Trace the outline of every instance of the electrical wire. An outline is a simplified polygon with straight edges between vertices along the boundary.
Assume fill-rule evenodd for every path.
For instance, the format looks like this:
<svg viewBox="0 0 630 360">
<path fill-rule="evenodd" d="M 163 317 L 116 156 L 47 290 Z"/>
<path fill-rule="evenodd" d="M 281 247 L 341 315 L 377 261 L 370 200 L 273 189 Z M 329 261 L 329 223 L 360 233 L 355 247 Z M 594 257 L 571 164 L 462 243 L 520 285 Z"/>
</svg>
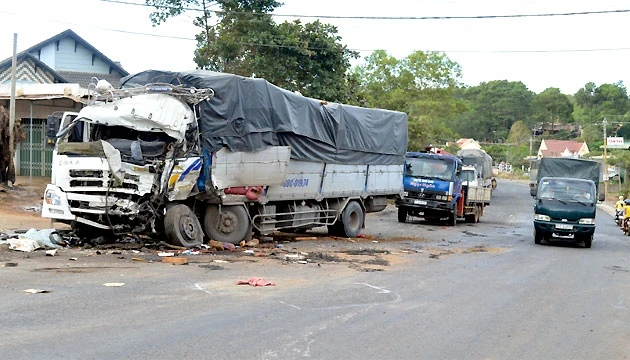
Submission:
<svg viewBox="0 0 630 360">
<path fill-rule="evenodd" d="M 260 13 L 214 10 L 204 10 L 216 14 L 237 14 L 241 13 L 249 15 L 288 17 L 313 18 L 324 19 L 347 19 L 370 20 L 459 20 L 466 19 L 470 20 L 479 19 L 523 18 L 538 17 L 549 17 L 566 16 L 589 15 L 613 14 L 624 13 L 630 13 L 630 9 L 618 9 L 614 10 L 585 11 L 571 12 L 547 13 L 517 14 L 489 15 L 451 16 L 355 16 L 333 15 L 314 15 L 292 14 Z M 104 2 L 149 7 L 156 7 L 145 3 L 138 3 L 120 0 L 98 0 Z M 204 9 L 183 7 L 182 10 L 203 12 Z M 173 6 L 160 6 L 164 8 L 176 8 Z"/>
</svg>

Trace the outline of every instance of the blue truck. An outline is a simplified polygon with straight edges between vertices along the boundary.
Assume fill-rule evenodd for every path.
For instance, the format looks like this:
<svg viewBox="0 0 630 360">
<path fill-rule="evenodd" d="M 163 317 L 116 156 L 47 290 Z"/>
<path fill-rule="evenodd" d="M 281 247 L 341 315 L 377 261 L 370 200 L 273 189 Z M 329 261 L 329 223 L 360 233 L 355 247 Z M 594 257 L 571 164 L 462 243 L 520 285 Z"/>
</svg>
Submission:
<svg viewBox="0 0 630 360">
<path fill-rule="evenodd" d="M 403 177 L 403 197 L 395 201 L 398 209 L 398 221 L 403 223 L 407 221 L 409 216 L 419 217 L 431 222 L 444 220 L 453 227 L 457 224 L 458 219 L 463 218 L 466 222 L 477 223 L 484 212 L 485 207 L 490 204 L 492 189 L 483 186 L 469 185 L 464 181 L 462 174 L 463 165 L 461 158 L 448 154 L 439 154 L 428 152 L 410 152 L 406 153 L 405 170 Z"/>
</svg>

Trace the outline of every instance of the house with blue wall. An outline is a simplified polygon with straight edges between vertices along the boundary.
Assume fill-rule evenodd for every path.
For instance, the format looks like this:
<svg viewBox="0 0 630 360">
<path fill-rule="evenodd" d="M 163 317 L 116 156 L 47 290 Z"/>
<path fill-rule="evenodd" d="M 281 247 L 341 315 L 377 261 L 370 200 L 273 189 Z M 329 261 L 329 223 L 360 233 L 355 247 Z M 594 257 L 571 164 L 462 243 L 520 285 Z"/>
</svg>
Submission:
<svg viewBox="0 0 630 360">
<path fill-rule="evenodd" d="M 46 145 L 45 130 L 46 120 L 49 115 L 66 111 L 79 111 L 87 101 L 88 85 L 95 79 L 109 81 L 112 85 L 117 86 L 121 78 L 130 74 L 117 62 L 112 60 L 90 44 L 73 31 L 69 29 L 30 47 L 16 55 L 16 64 L 15 119 L 20 125 L 20 133 L 23 139 L 17 146 L 15 156 L 16 174 L 23 176 L 50 176 L 52 155 L 52 148 Z M 10 102 L 13 65 L 12 57 L 0 61 L 0 105 L 9 110 Z"/>
</svg>

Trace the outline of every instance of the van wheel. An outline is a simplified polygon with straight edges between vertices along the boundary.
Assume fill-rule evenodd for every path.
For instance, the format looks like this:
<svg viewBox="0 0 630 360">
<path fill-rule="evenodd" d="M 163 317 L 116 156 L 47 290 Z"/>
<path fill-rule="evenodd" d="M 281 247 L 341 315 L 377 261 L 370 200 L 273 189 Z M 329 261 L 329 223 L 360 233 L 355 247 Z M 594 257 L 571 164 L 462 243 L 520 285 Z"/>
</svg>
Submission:
<svg viewBox="0 0 630 360">
<path fill-rule="evenodd" d="M 183 204 L 177 204 L 168 208 L 164 219 L 164 230 L 169 243 L 177 246 L 181 246 L 191 248 L 202 244 L 203 240 L 203 233 L 200 222 L 194 212 L 187 206 Z"/>
<path fill-rule="evenodd" d="M 249 216 L 245 208 L 239 205 L 223 206 L 213 205 L 209 205 L 206 209 L 204 220 L 204 229 L 209 238 L 217 241 L 237 244 L 245 238 L 250 228 L 250 221 Z"/>
<path fill-rule="evenodd" d="M 364 213 L 359 203 L 355 201 L 350 201 L 347 205 L 343 211 L 341 217 L 341 222 L 343 226 L 343 234 L 349 238 L 353 238 L 357 236 L 360 232 L 363 227 L 364 221 Z"/>
<path fill-rule="evenodd" d="M 584 238 L 584 247 L 587 248 L 591 248 L 592 245 L 593 235 L 591 235 Z"/>
<path fill-rule="evenodd" d="M 542 244 L 541 243 L 543 237 L 542 233 L 535 230 L 534 231 L 534 241 L 536 245 Z"/>
</svg>

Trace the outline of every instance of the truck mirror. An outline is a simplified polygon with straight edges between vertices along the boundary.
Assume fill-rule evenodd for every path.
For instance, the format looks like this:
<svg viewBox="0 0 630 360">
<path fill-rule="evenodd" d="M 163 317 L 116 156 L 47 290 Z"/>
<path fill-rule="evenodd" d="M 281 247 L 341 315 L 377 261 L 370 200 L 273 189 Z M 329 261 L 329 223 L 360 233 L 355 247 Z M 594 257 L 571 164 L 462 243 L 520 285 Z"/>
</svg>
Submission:
<svg viewBox="0 0 630 360">
<path fill-rule="evenodd" d="M 602 202 L 605 201 L 605 194 L 603 193 L 599 193 L 598 197 L 598 201 Z"/>
<path fill-rule="evenodd" d="M 530 190 L 530 194 L 532 197 L 536 197 L 537 195 L 537 189 L 533 187 L 531 187 Z"/>
<path fill-rule="evenodd" d="M 46 123 L 46 135 L 47 145 L 54 146 L 57 137 L 56 136 L 59 130 L 61 118 L 57 116 L 53 115 L 48 115 Z"/>
</svg>

